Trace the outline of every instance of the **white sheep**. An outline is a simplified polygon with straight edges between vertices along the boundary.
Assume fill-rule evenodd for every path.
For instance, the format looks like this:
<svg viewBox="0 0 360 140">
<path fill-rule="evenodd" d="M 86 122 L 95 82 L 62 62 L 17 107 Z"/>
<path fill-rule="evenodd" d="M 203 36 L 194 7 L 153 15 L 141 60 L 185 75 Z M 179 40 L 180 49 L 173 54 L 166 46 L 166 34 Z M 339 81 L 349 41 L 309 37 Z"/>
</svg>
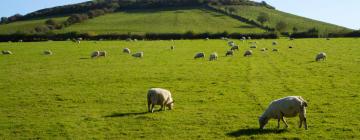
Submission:
<svg viewBox="0 0 360 140">
<path fill-rule="evenodd" d="M 318 61 L 322 60 L 326 60 L 327 55 L 325 54 L 327 53 L 321 52 L 318 54 L 317 55 L 315 60 Z"/>
<path fill-rule="evenodd" d="M 145 55 L 144 54 L 143 52 L 139 52 L 132 55 L 132 56 L 137 58 L 141 58 Z"/>
<path fill-rule="evenodd" d="M 230 50 L 226 52 L 225 56 L 229 56 L 229 55 L 233 56 L 233 50 Z"/>
<path fill-rule="evenodd" d="M 52 55 L 53 54 L 51 50 L 45 50 L 44 53 L 44 55 Z"/>
<path fill-rule="evenodd" d="M 251 37 L 249 35 L 248 40 L 251 40 Z"/>
<path fill-rule="evenodd" d="M 228 44 L 230 47 L 235 46 L 235 43 L 233 41 L 229 41 Z"/>
<path fill-rule="evenodd" d="M 302 124 L 303 123 L 304 123 L 304 127 L 307 131 L 306 115 L 306 111 L 307 103 L 301 96 L 289 96 L 287 97 L 272 101 L 268 107 L 263 114 L 259 117 L 259 121 L 260 129 L 263 129 L 270 119 L 278 119 L 278 129 L 280 126 L 280 120 L 282 120 L 286 126 L 287 129 L 288 125 L 284 118 L 285 117 L 294 117 L 298 115 L 296 114 L 299 114 L 300 120 L 299 128 L 301 128 Z"/>
<path fill-rule="evenodd" d="M 239 46 L 234 46 L 230 49 L 234 51 L 236 50 L 239 50 Z"/>
<path fill-rule="evenodd" d="M 204 52 L 201 52 L 197 53 L 194 57 L 194 59 L 201 58 L 205 58 L 205 53 Z"/>
<path fill-rule="evenodd" d="M 248 50 L 246 51 L 245 51 L 244 55 L 245 57 L 250 56 L 253 54 L 252 50 Z"/>
<path fill-rule="evenodd" d="M 105 51 L 100 51 L 99 53 L 99 57 L 106 57 L 107 56 L 107 52 Z"/>
<path fill-rule="evenodd" d="M 123 50 L 123 54 L 124 53 L 130 54 L 131 52 L 132 51 L 128 48 L 124 48 Z"/>
<path fill-rule="evenodd" d="M 218 54 L 215 52 L 211 54 L 210 55 L 209 61 L 217 60 L 218 58 Z"/>
<path fill-rule="evenodd" d="M 7 50 L 3 50 L 2 53 L 4 55 L 12 55 L 13 53 L 11 51 Z"/>
<path fill-rule="evenodd" d="M 159 88 L 152 88 L 150 89 L 149 89 L 147 94 L 148 108 L 148 112 L 149 112 L 153 113 L 155 104 L 156 105 L 161 105 L 161 107 L 159 111 L 163 110 L 167 110 L 166 109 L 167 106 L 169 110 L 173 109 L 174 104 L 174 100 L 172 99 L 171 92 L 165 89 Z"/>
<path fill-rule="evenodd" d="M 95 58 L 99 56 L 100 55 L 100 51 L 95 51 L 91 54 L 91 58 Z"/>
</svg>

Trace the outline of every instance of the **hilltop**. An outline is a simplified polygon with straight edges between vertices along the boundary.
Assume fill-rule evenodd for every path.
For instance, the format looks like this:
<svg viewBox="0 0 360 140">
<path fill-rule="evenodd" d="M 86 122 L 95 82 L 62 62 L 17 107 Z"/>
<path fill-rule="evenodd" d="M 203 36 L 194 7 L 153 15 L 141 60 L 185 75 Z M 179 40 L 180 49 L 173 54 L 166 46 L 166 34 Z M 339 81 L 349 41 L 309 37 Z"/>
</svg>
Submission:
<svg viewBox="0 0 360 140">
<path fill-rule="evenodd" d="M 260 3 L 247 0 L 199 0 L 195 1 L 191 0 L 156 0 L 152 1 L 140 0 L 135 1 L 129 0 L 95 0 L 82 3 L 62 6 L 44 9 L 24 15 L 16 15 L 6 18 L 2 18 L 2 24 L 0 24 L 0 34 L 40 34 L 49 33 L 53 34 L 74 32 L 94 35 L 113 34 L 119 34 L 176 33 L 180 34 L 189 33 L 220 33 L 261 34 L 276 31 L 276 26 L 280 21 L 287 25 L 281 32 L 285 34 L 296 32 L 304 32 L 313 29 L 319 32 L 319 34 L 326 35 L 329 33 L 345 33 L 353 31 L 347 28 L 306 18 L 279 11 L 265 2 Z M 268 21 L 263 24 L 257 21 L 257 17 L 262 13 L 268 13 Z"/>
</svg>

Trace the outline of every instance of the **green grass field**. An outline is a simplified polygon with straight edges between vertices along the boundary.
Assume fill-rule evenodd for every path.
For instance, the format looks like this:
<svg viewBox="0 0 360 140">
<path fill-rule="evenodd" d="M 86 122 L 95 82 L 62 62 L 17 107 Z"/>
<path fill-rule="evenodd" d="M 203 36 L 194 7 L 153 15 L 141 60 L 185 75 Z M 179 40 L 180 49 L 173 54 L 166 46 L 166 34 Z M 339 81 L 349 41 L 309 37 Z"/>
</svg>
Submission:
<svg viewBox="0 0 360 140">
<path fill-rule="evenodd" d="M 162 41 L 140 41 L 136 42 L 108 41 L 95 43 L 91 41 L 83 42 L 79 45 L 69 42 L 7 43 L 0 43 L 0 50 L 11 50 L 15 55 L 0 55 L 0 139 L 190 139 L 290 139 L 360 139 L 359 91 L 360 87 L 360 39 L 299 39 L 292 41 L 280 39 L 278 43 L 279 52 L 261 52 L 260 48 L 274 48 L 271 44 L 272 40 L 257 40 L 259 49 L 254 49 L 254 56 L 245 58 L 242 53 L 251 45 L 247 42 L 234 41 L 240 44 L 240 50 L 232 57 L 224 57 L 225 51 L 229 49 L 224 40 Z M 299 117 L 287 119 L 291 128 L 276 130 L 276 120 L 271 120 L 264 131 L 258 131 L 258 118 L 271 101 L 288 95 L 300 95 L 308 101 L 307 114 L 309 129 L 307 130 L 297 128 Z M 175 110 L 147 114 L 146 93 L 150 87 L 161 87 L 171 90 L 175 103 Z M 203 51 L 208 55 L 213 52 L 219 52 L 219 60 L 211 62 L 206 59 L 193 60 L 194 53 Z M 124 47 L 130 48 L 133 52 L 144 51 L 145 55 L 141 60 L 122 53 Z M 95 50 L 106 50 L 109 54 L 107 58 L 89 59 L 90 53 Z M 326 62 L 314 62 L 315 55 L 322 50 L 329 55 Z M 51 49 L 55 54 L 51 56 L 43 56 L 41 51 Z M 174 51 L 169 50 L 171 45 L 177 46 Z M 287 45 L 293 45 L 294 49 L 289 49 Z"/>
<path fill-rule="evenodd" d="M 292 32 L 293 26 L 297 28 L 299 32 L 306 31 L 311 28 L 316 28 L 322 33 L 344 32 L 348 32 L 352 30 L 343 27 L 311 19 L 287 13 L 280 11 L 258 6 L 248 6 L 240 5 L 238 6 L 226 6 L 229 7 L 233 7 L 237 9 L 236 14 L 245 18 L 256 21 L 259 14 L 263 12 L 268 14 L 270 18 L 270 20 L 264 24 L 270 27 L 275 28 L 276 24 L 280 21 L 283 21 L 288 24 L 288 28 L 287 30 L 288 32 Z"/>
<path fill-rule="evenodd" d="M 131 33 L 135 34 L 156 33 L 184 33 L 189 31 L 193 31 L 195 33 L 202 33 L 206 32 L 215 33 L 222 32 L 226 31 L 230 33 L 262 33 L 266 31 L 260 29 L 248 24 L 244 23 L 232 18 L 222 14 L 201 9 L 195 8 L 186 8 L 184 9 L 169 9 L 147 10 L 134 11 L 120 12 L 112 14 L 108 14 L 94 19 L 88 20 L 83 23 L 73 25 L 57 32 L 67 32 L 76 31 L 84 33 L 91 32 L 99 34 L 104 34 L 117 33 L 124 34 Z"/>
<path fill-rule="evenodd" d="M 11 34 L 19 32 L 23 32 L 32 33 L 34 32 L 34 28 L 37 26 L 41 25 L 45 25 L 45 21 L 48 19 L 35 19 L 37 20 L 32 20 L 20 21 L 8 24 L 1 24 L 0 27 L 0 34 Z M 60 22 L 65 21 L 67 17 L 58 17 L 53 19 Z"/>
</svg>

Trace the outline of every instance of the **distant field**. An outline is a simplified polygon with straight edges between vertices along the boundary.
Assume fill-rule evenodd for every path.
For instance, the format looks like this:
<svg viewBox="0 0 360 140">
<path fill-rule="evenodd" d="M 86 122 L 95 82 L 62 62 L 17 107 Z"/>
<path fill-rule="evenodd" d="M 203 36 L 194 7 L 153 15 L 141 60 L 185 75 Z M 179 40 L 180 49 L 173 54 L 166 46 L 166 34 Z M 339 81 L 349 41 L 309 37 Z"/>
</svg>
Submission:
<svg viewBox="0 0 360 140">
<path fill-rule="evenodd" d="M 270 21 L 269 21 L 264 24 L 274 28 L 279 21 L 285 21 L 288 25 L 288 31 L 292 32 L 293 27 L 299 28 L 298 29 L 298 31 L 306 31 L 311 28 L 315 27 L 321 31 L 321 33 L 325 33 L 338 32 L 349 31 L 349 29 L 335 25 L 302 17 L 295 15 L 276 10 L 270 9 L 264 7 L 254 6 L 243 6 L 239 5 L 241 6 L 226 6 L 229 7 L 233 7 L 237 9 L 237 10 L 236 14 L 243 17 L 257 21 L 257 18 L 261 12 L 267 13 L 270 17 Z"/>
<path fill-rule="evenodd" d="M 323 39 L 300 39 L 292 41 L 281 39 L 278 46 L 280 52 L 261 52 L 260 48 L 274 48 L 271 44 L 272 40 L 257 40 L 259 49 L 255 49 L 252 57 L 245 58 L 241 55 L 251 44 L 235 40 L 240 46 L 240 50 L 232 57 L 224 57 L 225 51 L 229 49 L 224 40 L 162 41 L 149 41 L 127 42 L 122 41 L 84 42 L 78 45 L 70 42 L 6 43 L 0 43 L 0 50 L 11 50 L 15 55 L 0 55 L 0 139 L 153 139 L 157 138 L 180 139 L 298 139 L 360 139 L 360 99 L 359 95 L 360 83 L 360 39 L 334 39 L 327 41 Z M 297 129 L 298 117 L 287 119 L 291 128 L 276 130 L 276 121 L 272 119 L 263 132 L 258 130 L 258 118 L 272 100 L 291 95 L 300 95 L 308 101 L 307 113 L 309 130 Z M 151 113 L 146 113 L 146 91 L 152 87 L 162 87 L 171 90 L 175 101 L 175 109 L 170 111 Z M 214 51 L 220 54 L 218 61 L 211 62 L 207 59 L 193 60 L 194 53 L 204 51 L 207 56 Z M 130 48 L 133 52 L 144 51 L 145 55 L 141 60 L 122 53 L 124 47 Z M 109 54 L 107 58 L 89 59 L 89 54 L 95 50 L 106 50 Z M 314 62 L 315 55 L 322 50 L 329 55 L 326 62 Z M 49 49 L 55 52 L 53 56 L 42 56 L 42 51 Z M 174 51 L 169 50 L 171 45 L 177 46 Z M 293 45 L 294 49 L 289 49 L 287 45 Z"/>
<path fill-rule="evenodd" d="M 86 21 L 83 23 L 73 25 L 57 32 L 65 32 L 76 31 L 85 33 L 88 32 L 94 32 L 98 34 L 120 33 L 121 34 L 133 33 L 134 34 L 157 33 L 184 33 L 188 31 L 192 31 L 196 33 L 200 33 L 209 32 L 213 33 L 222 32 L 226 31 L 230 33 L 262 33 L 265 31 L 257 28 L 222 14 L 209 11 L 201 9 L 192 9 L 173 9 L 151 10 L 120 12 L 112 14 L 108 14 L 91 20 Z"/>
<path fill-rule="evenodd" d="M 8 24 L 0 24 L 0 34 L 12 34 L 18 32 L 18 31 L 23 32 L 33 32 L 35 27 L 41 25 L 45 25 L 45 21 L 48 19 L 39 19 L 37 20 L 33 20 L 21 21 L 15 22 Z M 61 17 L 57 18 L 54 18 L 55 20 L 60 21 L 65 21 L 67 17 Z"/>
</svg>

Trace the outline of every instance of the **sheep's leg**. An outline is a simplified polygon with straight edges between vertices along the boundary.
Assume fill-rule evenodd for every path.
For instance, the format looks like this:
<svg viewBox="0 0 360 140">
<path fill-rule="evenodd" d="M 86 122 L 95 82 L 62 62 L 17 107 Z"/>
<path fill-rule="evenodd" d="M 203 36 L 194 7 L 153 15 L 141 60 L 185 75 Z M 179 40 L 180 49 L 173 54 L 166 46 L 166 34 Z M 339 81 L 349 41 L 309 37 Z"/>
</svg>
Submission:
<svg viewBox="0 0 360 140">
<path fill-rule="evenodd" d="M 288 125 L 284 117 L 281 117 L 281 118 L 284 123 L 286 127 L 287 129 L 288 127 Z"/>
<path fill-rule="evenodd" d="M 302 126 L 303 119 L 300 117 L 299 116 L 300 119 L 299 128 L 303 127 Z"/>
<path fill-rule="evenodd" d="M 277 127 L 279 130 L 280 126 L 280 118 L 278 118 L 278 127 Z"/>
<path fill-rule="evenodd" d="M 155 104 L 152 104 L 151 109 L 151 113 L 155 112 L 154 111 L 154 108 Z"/>
<path fill-rule="evenodd" d="M 161 111 L 162 111 L 164 107 L 164 105 L 162 104 L 160 109 L 158 110 Z"/>
<path fill-rule="evenodd" d="M 150 112 L 150 107 L 151 103 L 149 101 L 148 103 L 148 112 Z"/>
<path fill-rule="evenodd" d="M 303 121 L 305 130 L 307 130 L 306 114 L 306 111 L 304 107 L 303 110 L 302 108 L 299 115 L 300 119 L 300 123 L 299 128 L 301 128 L 302 124 Z"/>
</svg>

